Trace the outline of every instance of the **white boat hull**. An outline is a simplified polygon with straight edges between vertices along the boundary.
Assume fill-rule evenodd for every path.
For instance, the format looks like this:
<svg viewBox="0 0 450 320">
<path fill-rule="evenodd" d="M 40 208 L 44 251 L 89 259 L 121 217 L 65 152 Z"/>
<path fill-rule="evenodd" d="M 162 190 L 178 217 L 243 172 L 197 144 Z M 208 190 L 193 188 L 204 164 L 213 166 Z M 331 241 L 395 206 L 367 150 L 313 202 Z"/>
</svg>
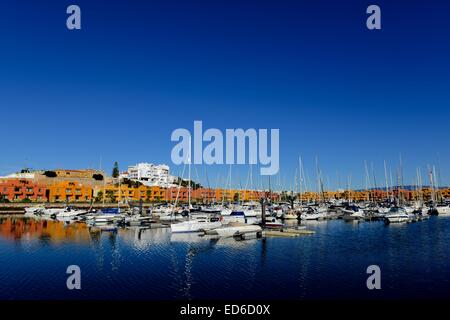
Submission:
<svg viewBox="0 0 450 320">
<path fill-rule="evenodd" d="M 285 214 L 284 219 L 289 220 L 294 220 L 298 219 L 298 216 L 295 214 Z"/>
<path fill-rule="evenodd" d="M 312 220 L 317 220 L 325 218 L 326 215 L 323 213 L 313 213 L 311 214 L 302 214 L 301 216 L 301 220 L 307 220 L 305 221 Z"/>
<path fill-rule="evenodd" d="M 386 218 L 389 223 L 401 223 L 408 222 L 409 220 L 409 218 L 407 217 L 388 217 Z"/>
<path fill-rule="evenodd" d="M 413 215 L 408 215 L 404 209 L 403 213 L 393 213 L 385 215 L 386 222 L 391 223 L 402 223 L 410 221 Z"/>
<path fill-rule="evenodd" d="M 75 217 L 80 215 L 87 214 L 87 211 L 79 210 L 74 210 L 72 211 L 65 211 L 60 213 L 55 216 L 58 218 L 66 218 Z"/>
<path fill-rule="evenodd" d="M 45 209 L 41 212 L 42 216 L 46 216 L 49 217 L 53 215 L 57 215 L 63 211 L 65 209 Z"/>
<path fill-rule="evenodd" d="M 226 227 L 219 228 L 215 229 L 215 230 L 220 237 L 232 237 L 239 234 L 261 232 L 262 230 L 260 226 L 252 225 L 248 225 L 246 226 Z"/>
<path fill-rule="evenodd" d="M 185 221 L 187 222 L 183 222 L 171 225 L 171 231 L 174 233 L 195 232 L 199 232 L 205 230 L 210 230 L 218 228 L 219 228 L 223 225 L 219 222 L 205 222 L 189 221 Z"/>
<path fill-rule="evenodd" d="M 436 209 L 439 215 L 450 215 L 450 207 L 448 206 L 444 207 L 436 207 Z"/>
<path fill-rule="evenodd" d="M 181 221 L 185 218 L 182 216 L 177 214 L 175 215 L 170 215 L 160 216 L 159 219 L 160 221 L 165 222 Z"/>
</svg>

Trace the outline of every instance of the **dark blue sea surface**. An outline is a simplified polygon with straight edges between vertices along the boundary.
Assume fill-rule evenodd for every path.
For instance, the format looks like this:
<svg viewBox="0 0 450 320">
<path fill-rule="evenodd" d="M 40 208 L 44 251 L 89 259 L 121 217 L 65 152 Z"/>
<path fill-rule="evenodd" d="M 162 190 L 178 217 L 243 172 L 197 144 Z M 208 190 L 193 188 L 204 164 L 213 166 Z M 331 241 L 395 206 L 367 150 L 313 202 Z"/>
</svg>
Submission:
<svg viewBox="0 0 450 320">
<path fill-rule="evenodd" d="M 67 225 L 61 222 L 43 221 L 22 218 L 0 217 L 0 299 L 150 299 L 154 300 L 181 299 L 314 299 L 450 299 L 450 218 L 434 217 L 427 221 L 407 224 L 386 226 L 381 222 L 345 222 L 341 220 L 308 223 L 307 227 L 316 231 L 314 235 L 295 238 L 272 238 L 242 241 L 231 239 L 212 240 L 199 237 L 195 234 L 171 234 L 170 229 L 120 229 L 115 232 L 95 232 L 82 223 Z M 366 288 L 367 268 L 370 264 L 381 267 L 381 290 L 371 291 Z M 81 269 L 81 290 L 68 290 L 66 286 L 68 265 L 78 265 Z"/>
</svg>

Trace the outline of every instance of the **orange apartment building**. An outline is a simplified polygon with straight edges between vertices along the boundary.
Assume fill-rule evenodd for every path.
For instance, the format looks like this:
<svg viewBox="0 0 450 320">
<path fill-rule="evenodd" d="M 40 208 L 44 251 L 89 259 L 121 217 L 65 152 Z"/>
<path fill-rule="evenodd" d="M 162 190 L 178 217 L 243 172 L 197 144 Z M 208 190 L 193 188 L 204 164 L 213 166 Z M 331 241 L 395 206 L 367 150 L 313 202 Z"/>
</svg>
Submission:
<svg viewBox="0 0 450 320">
<path fill-rule="evenodd" d="M 28 199 L 35 202 L 42 202 L 47 201 L 46 194 L 46 185 L 26 179 L 12 179 L 10 180 L 6 180 L 0 181 L 0 193 L 3 197 L 12 202 L 19 202 Z"/>
<path fill-rule="evenodd" d="M 55 182 L 54 184 L 47 186 L 46 191 L 46 197 L 49 202 L 87 202 L 91 201 L 93 195 L 92 192 L 92 188 L 90 187 L 74 181 L 63 181 L 59 182 Z"/>
<path fill-rule="evenodd" d="M 138 201 L 142 200 L 148 202 L 155 202 L 166 201 L 167 197 L 168 191 L 167 189 L 155 186 L 151 187 L 144 186 L 142 185 L 138 187 L 130 187 L 127 185 L 121 185 L 119 189 L 118 185 L 107 185 L 103 186 L 98 186 L 94 187 L 93 192 L 93 197 L 98 199 L 100 197 L 102 201 L 111 202 L 112 198 L 114 198 L 114 201 Z"/>
<path fill-rule="evenodd" d="M 149 187 L 143 186 L 139 186 L 141 187 L 135 188 L 133 199 L 134 200 L 141 200 L 149 202 L 158 202 L 163 201 L 166 199 L 166 195 L 167 189 L 156 186 Z"/>
<path fill-rule="evenodd" d="M 187 203 L 189 199 L 189 189 L 186 187 L 174 187 L 166 189 L 159 187 L 152 187 L 140 186 L 136 188 L 125 185 L 120 186 L 114 185 L 108 185 L 104 186 L 95 186 L 93 192 L 93 197 L 99 201 L 99 196 L 102 201 L 110 202 L 115 201 L 137 201 L 142 200 L 146 202 L 172 202 Z M 269 197 L 269 193 L 260 191 L 240 190 L 216 189 L 199 188 L 195 190 L 191 190 L 191 201 L 200 203 L 225 202 L 234 201 L 238 199 L 241 201 L 258 201 L 263 197 Z M 272 200 L 278 201 L 280 197 L 278 193 L 272 193 Z"/>
<path fill-rule="evenodd" d="M 90 172 L 67 170 L 56 172 L 60 178 L 54 179 L 44 179 L 10 178 L 0 180 L 0 196 L 11 202 L 20 202 L 28 199 L 33 202 L 67 202 L 74 203 L 89 202 L 93 199 L 107 202 L 124 201 L 165 202 L 174 202 L 177 198 L 180 203 L 188 202 L 189 192 L 187 187 L 173 187 L 168 189 L 160 187 L 149 187 L 142 185 L 138 187 L 131 187 L 127 185 L 121 185 L 119 191 L 119 186 L 110 184 L 85 182 L 79 180 L 92 175 L 94 171 Z M 192 202 L 202 203 L 243 201 L 258 201 L 263 197 L 268 198 L 270 194 L 264 191 L 217 189 L 200 188 L 191 191 L 191 198 Z M 355 201 L 378 200 L 386 199 L 386 191 L 382 190 L 356 191 L 325 191 L 321 196 L 315 192 L 302 192 L 302 201 L 308 201 L 338 199 L 347 199 Z M 391 190 L 390 193 L 405 200 L 409 201 L 423 198 L 428 201 L 431 197 L 432 190 L 425 188 L 418 192 L 410 190 Z M 272 201 L 287 201 L 287 197 L 290 193 L 282 193 L 272 192 Z M 435 191 L 437 199 L 450 198 L 450 188 Z M 73 180 L 64 180 L 62 176 L 72 176 Z M 98 197 L 102 191 L 102 197 Z"/>
</svg>

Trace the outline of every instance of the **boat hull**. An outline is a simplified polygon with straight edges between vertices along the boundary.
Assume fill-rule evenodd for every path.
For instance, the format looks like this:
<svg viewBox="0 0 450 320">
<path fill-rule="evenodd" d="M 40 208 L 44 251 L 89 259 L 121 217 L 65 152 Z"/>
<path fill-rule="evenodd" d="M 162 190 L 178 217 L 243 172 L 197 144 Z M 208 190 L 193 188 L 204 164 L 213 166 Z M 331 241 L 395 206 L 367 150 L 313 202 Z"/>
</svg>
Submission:
<svg viewBox="0 0 450 320">
<path fill-rule="evenodd" d="M 436 207 L 436 212 L 437 210 L 438 215 L 450 215 L 450 207 Z"/>
<path fill-rule="evenodd" d="M 221 237 L 225 237 L 223 238 L 229 237 L 233 237 L 240 234 L 248 233 L 261 232 L 262 230 L 260 226 L 249 225 L 247 226 L 226 227 L 214 229 L 216 230 L 214 231 Z"/>
<path fill-rule="evenodd" d="M 197 232 L 215 229 L 220 227 L 223 225 L 219 222 L 198 222 L 186 221 L 188 222 L 184 222 L 171 225 L 171 231 L 174 233 L 180 233 Z"/>
</svg>

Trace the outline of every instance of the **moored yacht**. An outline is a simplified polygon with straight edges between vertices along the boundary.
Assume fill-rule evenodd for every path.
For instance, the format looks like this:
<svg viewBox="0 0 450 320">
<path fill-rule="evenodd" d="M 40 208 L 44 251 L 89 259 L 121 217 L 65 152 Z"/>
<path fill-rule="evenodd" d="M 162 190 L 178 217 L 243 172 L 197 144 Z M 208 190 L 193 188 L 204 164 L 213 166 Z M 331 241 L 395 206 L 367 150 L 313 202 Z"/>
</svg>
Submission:
<svg viewBox="0 0 450 320">
<path fill-rule="evenodd" d="M 62 211 L 56 214 L 55 213 L 55 218 L 72 218 L 78 216 L 83 215 L 88 213 L 88 210 L 80 210 L 75 208 L 69 207 L 67 207 Z"/>
<path fill-rule="evenodd" d="M 300 217 L 301 220 L 318 220 L 325 219 L 327 216 L 327 212 L 323 211 L 318 211 L 317 209 L 309 208 L 310 209 L 306 212 L 303 212 Z"/>
<path fill-rule="evenodd" d="M 357 220 L 364 219 L 365 217 L 364 211 L 362 209 L 355 205 L 350 205 L 345 208 L 341 208 L 341 212 L 342 212 L 345 214 L 341 217 L 345 220 Z"/>
<path fill-rule="evenodd" d="M 120 221 L 124 219 L 123 215 L 121 213 L 119 208 L 104 208 L 99 211 L 92 214 L 85 215 L 84 218 L 85 218 L 87 223 L 91 225 L 107 224 L 116 222 Z"/>
<path fill-rule="evenodd" d="M 192 215 L 190 220 L 177 223 L 171 224 L 171 230 L 173 233 L 190 232 L 197 232 L 210 230 L 218 228 L 222 226 L 222 222 L 218 221 L 213 222 L 207 215 L 197 215 L 193 216 Z"/>
<path fill-rule="evenodd" d="M 284 219 L 289 220 L 294 220 L 298 219 L 298 214 L 294 211 L 291 210 L 291 211 L 286 212 L 283 217 Z"/>
<path fill-rule="evenodd" d="M 402 223 L 410 221 L 410 217 L 404 208 L 400 207 L 394 207 L 390 209 L 390 210 L 385 216 L 385 222 L 388 223 Z"/>
<path fill-rule="evenodd" d="M 282 222 L 278 221 L 277 220 L 276 218 L 272 217 L 268 218 L 267 218 L 265 222 L 265 227 L 270 228 L 282 228 L 284 226 Z M 259 223 L 262 224 L 262 221 Z"/>
<path fill-rule="evenodd" d="M 438 215 L 450 215 L 450 206 L 446 204 L 437 204 L 435 207 L 436 212 L 437 210 Z"/>
<path fill-rule="evenodd" d="M 45 206 L 41 205 L 36 205 L 38 206 L 34 206 L 25 208 L 25 216 L 30 216 L 39 215 L 45 210 Z"/>
<path fill-rule="evenodd" d="M 54 217 L 63 211 L 64 211 L 64 208 L 46 208 L 41 211 L 40 210 L 40 215 L 44 217 Z"/>
<path fill-rule="evenodd" d="M 201 208 L 201 212 L 211 214 L 220 214 L 222 210 L 222 208 L 218 206 L 210 206 L 208 207 L 203 207 Z"/>
<path fill-rule="evenodd" d="M 214 230 L 214 232 L 218 234 L 221 237 L 233 237 L 237 235 L 241 235 L 247 233 L 257 233 L 262 232 L 262 228 L 260 226 L 256 225 L 249 225 L 237 223 L 230 223 Z"/>
</svg>

